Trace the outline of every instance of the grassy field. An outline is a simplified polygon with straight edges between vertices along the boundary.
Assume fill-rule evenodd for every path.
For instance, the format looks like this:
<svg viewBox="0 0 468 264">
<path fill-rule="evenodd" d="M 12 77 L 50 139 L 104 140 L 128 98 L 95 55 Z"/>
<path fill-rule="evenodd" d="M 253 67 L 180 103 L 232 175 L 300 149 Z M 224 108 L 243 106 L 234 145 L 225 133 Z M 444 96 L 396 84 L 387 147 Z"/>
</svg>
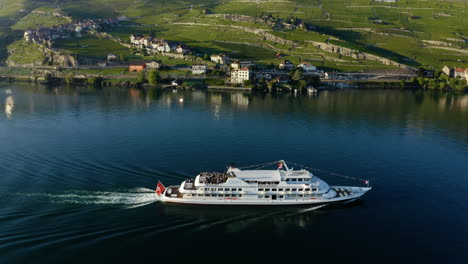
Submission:
<svg viewBox="0 0 468 264">
<path fill-rule="evenodd" d="M 53 9 L 41 7 L 34 10 L 34 11 L 39 12 L 46 12 L 44 13 L 34 13 L 32 12 L 23 17 L 15 24 L 11 27 L 12 29 L 21 30 L 34 29 L 42 27 L 50 27 L 56 25 L 72 22 L 67 19 L 63 17 L 52 16 Z"/>
<path fill-rule="evenodd" d="M 103 0 L 53 1 L 55 2 L 24 0 L 0 0 L 0 19 L 7 17 L 16 23 L 6 26 L 0 26 L 0 46 L 2 37 L 11 35 L 8 31 L 52 25 L 63 22 L 55 18 L 48 20 L 38 14 L 29 12 L 35 8 L 49 9 L 58 7 L 67 14 L 75 18 L 115 17 L 121 15 L 129 16 L 132 20 L 108 32 L 127 40 L 131 33 L 147 34 L 153 31 L 159 37 L 174 41 L 178 41 L 204 53 L 225 53 L 236 58 L 258 60 L 262 65 L 279 61 L 273 56 L 276 51 L 288 54 L 293 61 L 308 60 L 338 70 L 389 67 L 371 61 L 357 62 L 353 59 L 318 50 L 308 44 L 307 40 L 325 42 L 329 38 L 335 38 L 332 43 L 389 58 L 410 66 L 439 69 L 445 64 L 467 66 L 468 60 L 465 51 L 468 46 L 468 1 L 456 0 L 450 1 L 402 0 L 396 3 L 385 3 L 368 0 L 320 0 L 258 1 L 234 0 L 121 0 L 117 1 Z M 104 60 L 106 53 L 126 53 L 132 59 L 142 59 L 142 57 L 129 55 L 128 50 L 115 43 L 86 37 L 82 39 L 58 41 L 56 47 L 78 54 Z M 313 26 L 314 30 L 307 32 L 301 29 L 289 30 L 278 28 L 273 29 L 264 23 L 236 22 L 224 20 L 221 14 L 238 14 L 254 16 L 271 15 L 276 19 L 298 18 Z M 281 38 L 294 41 L 296 48 L 264 39 L 261 35 L 243 31 L 242 27 L 253 29 L 261 29 Z M 451 45 L 452 50 L 435 47 L 438 45 Z M 427 44 L 426 40 L 442 42 L 442 44 Z M 203 9 L 209 9 L 213 14 L 203 15 Z"/>
<path fill-rule="evenodd" d="M 28 43 L 23 40 L 19 40 L 7 46 L 10 53 L 8 60 L 14 62 L 18 64 L 30 64 L 41 65 L 45 58 L 40 46 L 36 44 Z"/>
<path fill-rule="evenodd" d="M 128 49 L 117 43 L 113 41 L 100 39 L 94 36 L 90 35 L 86 35 L 80 38 L 66 39 L 57 40 L 54 44 L 54 48 L 68 51 L 69 53 L 76 54 L 83 56 L 91 57 L 102 60 L 106 60 L 106 57 L 108 53 L 118 54 L 122 53 L 129 54 Z"/>
</svg>

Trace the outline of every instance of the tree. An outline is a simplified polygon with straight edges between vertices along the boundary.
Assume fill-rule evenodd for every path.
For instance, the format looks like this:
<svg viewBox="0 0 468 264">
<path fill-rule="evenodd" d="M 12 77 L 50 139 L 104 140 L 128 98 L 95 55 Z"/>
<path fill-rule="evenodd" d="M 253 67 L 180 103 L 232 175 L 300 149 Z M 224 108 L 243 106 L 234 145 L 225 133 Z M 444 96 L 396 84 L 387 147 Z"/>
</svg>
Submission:
<svg viewBox="0 0 468 264">
<path fill-rule="evenodd" d="M 294 81 L 298 81 L 302 79 L 303 79 L 303 74 L 301 70 L 296 70 L 293 75 L 292 78 Z"/>
<path fill-rule="evenodd" d="M 275 82 L 272 80 L 271 80 L 267 82 L 267 87 L 270 91 L 271 90 L 275 87 Z"/>
<path fill-rule="evenodd" d="M 299 89 L 304 90 L 307 86 L 307 82 L 304 80 L 299 80 Z"/>
<path fill-rule="evenodd" d="M 203 57 L 204 60 L 210 60 L 210 56 L 208 54 L 204 54 Z"/>
<path fill-rule="evenodd" d="M 400 86 L 401 88 L 405 88 L 406 86 L 406 80 L 404 79 L 400 79 Z"/>
<path fill-rule="evenodd" d="M 139 71 L 137 75 L 137 82 L 140 83 L 144 83 L 146 80 L 146 76 L 144 71 Z"/>
<path fill-rule="evenodd" d="M 253 84 L 251 80 L 244 80 L 243 85 L 246 87 L 251 87 Z"/>
<path fill-rule="evenodd" d="M 156 85 L 160 83 L 161 82 L 161 78 L 159 72 L 157 70 L 153 69 L 149 71 L 148 76 L 148 82 L 152 85 Z"/>
</svg>

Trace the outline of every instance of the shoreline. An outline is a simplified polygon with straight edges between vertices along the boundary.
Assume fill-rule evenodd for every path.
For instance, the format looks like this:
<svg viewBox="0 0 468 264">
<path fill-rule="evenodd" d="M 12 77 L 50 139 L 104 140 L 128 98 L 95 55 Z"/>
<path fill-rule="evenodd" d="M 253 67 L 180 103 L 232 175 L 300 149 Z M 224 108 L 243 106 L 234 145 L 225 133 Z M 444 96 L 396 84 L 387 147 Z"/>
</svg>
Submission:
<svg viewBox="0 0 468 264">
<path fill-rule="evenodd" d="M 107 87 L 138 88 L 161 88 L 165 89 L 169 88 L 181 90 L 193 90 L 204 89 L 209 90 L 251 92 L 255 91 L 266 92 L 273 92 L 277 91 L 286 92 L 302 92 L 307 93 L 307 89 L 301 89 L 297 86 L 291 85 L 287 87 L 278 87 L 274 89 L 270 89 L 253 85 L 249 87 L 229 85 L 211 85 L 204 82 L 211 78 L 195 78 L 198 80 L 202 80 L 203 84 L 190 85 L 188 84 L 181 84 L 174 87 L 171 83 L 171 79 L 164 79 L 161 83 L 154 85 L 147 83 L 141 83 L 134 79 L 123 78 L 119 80 L 115 75 L 109 76 L 104 75 L 98 76 L 90 76 L 78 77 L 74 76 L 70 82 L 67 77 L 63 75 L 52 77 L 48 80 L 44 77 L 17 74 L 9 75 L 1 74 L 0 81 L 9 82 L 22 82 L 35 83 L 43 85 L 69 85 L 84 86 Z M 322 79 L 319 86 L 311 87 L 319 91 L 324 90 L 357 89 L 393 89 L 416 90 L 429 90 L 452 91 L 468 92 L 468 87 L 461 89 L 446 88 L 442 89 L 438 89 L 420 86 L 414 82 L 405 81 L 403 87 L 401 80 L 392 80 L 388 79 L 380 80 L 371 79 L 367 80 L 363 79 L 356 80 Z M 180 81 L 196 79 L 194 78 L 187 77 L 177 79 Z"/>
</svg>

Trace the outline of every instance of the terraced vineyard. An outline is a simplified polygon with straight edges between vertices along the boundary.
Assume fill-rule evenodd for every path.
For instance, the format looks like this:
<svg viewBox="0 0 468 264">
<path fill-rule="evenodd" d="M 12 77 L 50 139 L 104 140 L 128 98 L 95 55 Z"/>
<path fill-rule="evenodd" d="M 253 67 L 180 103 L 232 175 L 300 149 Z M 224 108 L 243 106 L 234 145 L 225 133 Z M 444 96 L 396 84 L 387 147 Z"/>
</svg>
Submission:
<svg viewBox="0 0 468 264">
<path fill-rule="evenodd" d="M 273 56 L 278 52 L 284 54 L 293 62 L 308 61 L 322 68 L 346 71 L 403 67 L 407 66 L 439 69 L 445 64 L 466 67 L 468 59 L 468 1 L 446 1 L 400 0 L 393 4 L 367 0 L 237 0 L 177 1 L 155 0 L 97 0 L 44 2 L 0 0 L 0 21 L 5 21 L 0 28 L 0 38 L 5 41 L 8 37 L 17 39 L 26 27 L 38 27 L 62 23 L 64 18 L 56 18 L 44 22 L 38 10 L 59 9 L 72 18 L 100 18 L 126 16 L 131 19 L 117 27 L 104 29 L 109 33 L 127 40 L 131 33 L 153 33 L 168 40 L 181 42 L 202 53 L 226 53 L 233 57 L 256 60 L 265 65 L 284 59 Z M 101 47 L 91 50 L 80 48 L 71 41 L 57 42 L 57 47 L 84 56 L 91 56 L 103 59 L 109 50 L 120 50 L 115 44 L 102 42 Z M 94 40 L 81 39 L 80 46 L 86 46 L 85 42 Z M 378 58 L 390 59 L 393 63 L 386 63 Z M 357 52 L 362 52 L 368 56 L 356 56 Z"/>
</svg>

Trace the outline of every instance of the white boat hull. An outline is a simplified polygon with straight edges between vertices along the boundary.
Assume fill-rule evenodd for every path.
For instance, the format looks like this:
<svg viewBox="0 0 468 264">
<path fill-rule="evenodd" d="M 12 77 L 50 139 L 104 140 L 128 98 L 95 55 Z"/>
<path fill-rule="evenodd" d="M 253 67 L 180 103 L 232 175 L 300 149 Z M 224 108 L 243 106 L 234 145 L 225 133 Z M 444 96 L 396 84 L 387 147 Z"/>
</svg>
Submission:
<svg viewBox="0 0 468 264">
<path fill-rule="evenodd" d="M 349 203 L 355 201 L 371 189 L 371 187 L 361 187 L 339 186 L 330 186 L 334 190 L 341 190 L 344 192 L 337 192 L 336 196 L 332 198 L 310 198 L 306 197 L 302 198 L 269 199 L 254 199 L 246 197 L 236 198 L 210 197 L 195 197 L 187 198 L 169 197 L 163 194 L 159 197 L 160 201 L 170 203 L 205 205 L 252 205 L 256 206 L 271 205 L 275 206 L 292 205 L 301 205 L 324 204 Z M 345 191 L 351 194 L 345 195 Z"/>
</svg>

